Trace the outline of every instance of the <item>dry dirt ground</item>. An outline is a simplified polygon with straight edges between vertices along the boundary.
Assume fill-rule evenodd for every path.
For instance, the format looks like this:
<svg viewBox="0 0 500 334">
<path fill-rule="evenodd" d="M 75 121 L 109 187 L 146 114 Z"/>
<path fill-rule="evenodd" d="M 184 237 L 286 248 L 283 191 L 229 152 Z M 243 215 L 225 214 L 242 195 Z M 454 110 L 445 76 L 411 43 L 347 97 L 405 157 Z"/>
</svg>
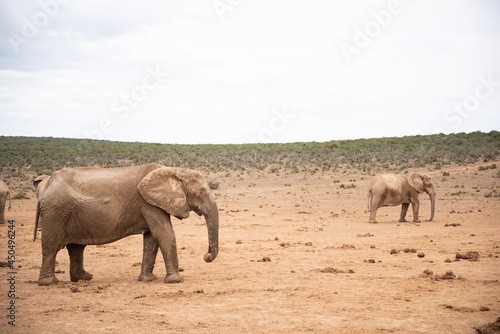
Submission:
<svg viewBox="0 0 500 334">
<path fill-rule="evenodd" d="M 142 236 L 132 236 L 111 244 L 86 247 L 85 268 L 94 275 L 93 280 L 74 283 L 69 280 L 69 259 L 66 250 L 61 250 L 57 258 L 59 285 L 40 287 L 37 282 L 41 261 L 41 239 L 31 242 L 36 209 L 34 195 L 30 193 L 31 200 L 15 200 L 7 219 L 15 219 L 15 283 L 9 284 L 10 268 L 0 268 L 1 289 L 0 294 L 0 333 L 304 333 L 476 333 L 474 328 L 494 321 L 500 314 L 500 198 L 483 196 L 494 189 L 500 190 L 499 169 L 477 170 L 482 163 L 465 167 L 453 166 L 437 171 L 422 171 L 433 178 L 437 193 L 436 214 L 433 222 L 398 223 L 400 207 L 383 208 L 378 211 L 378 224 L 368 224 L 367 191 L 370 176 L 350 170 L 311 175 L 259 172 L 209 175 L 207 179 L 220 181 L 220 188 L 216 191 L 220 213 L 220 254 L 214 262 L 207 264 L 202 260 L 207 248 L 207 232 L 202 219 L 194 214 L 187 220 L 174 220 L 180 264 L 185 282 L 169 285 L 162 283 L 166 270 L 159 254 L 155 271 L 160 280 L 148 283 L 136 281 L 140 271 Z M 6 261 L 8 250 L 8 225 L 0 225 L 0 261 Z M 431 215 L 428 195 L 422 194 L 421 215 L 423 220 Z M 8 324 L 9 306 L 12 299 L 15 303 L 15 327 Z M 456 259 L 456 253 L 468 255 L 473 259 Z M 11 285 L 15 290 L 15 300 L 8 297 Z M 340 188 L 341 184 L 357 186 Z"/>
</svg>

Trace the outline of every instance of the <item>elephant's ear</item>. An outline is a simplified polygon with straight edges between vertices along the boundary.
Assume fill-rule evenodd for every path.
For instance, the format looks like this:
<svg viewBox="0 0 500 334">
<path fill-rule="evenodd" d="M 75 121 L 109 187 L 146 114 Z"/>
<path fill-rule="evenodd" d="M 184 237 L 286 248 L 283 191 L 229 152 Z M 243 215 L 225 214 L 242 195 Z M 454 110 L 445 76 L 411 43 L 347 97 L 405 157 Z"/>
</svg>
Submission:
<svg viewBox="0 0 500 334">
<path fill-rule="evenodd" d="M 35 188 L 36 190 L 37 188 L 40 183 L 41 182 L 46 178 L 50 176 L 47 175 L 41 175 L 39 176 L 33 180 L 33 184 Z"/>
<path fill-rule="evenodd" d="M 186 195 L 181 182 L 179 178 L 177 177 L 175 168 L 162 167 L 154 170 L 145 176 L 139 184 L 138 189 L 144 199 L 150 204 L 158 207 L 170 214 L 178 218 L 183 219 L 189 217 L 189 208 Z"/>
<path fill-rule="evenodd" d="M 421 175 L 417 173 L 413 173 L 408 177 L 408 181 L 411 187 L 415 189 L 416 191 L 420 193 L 424 192 L 424 183 Z"/>
</svg>

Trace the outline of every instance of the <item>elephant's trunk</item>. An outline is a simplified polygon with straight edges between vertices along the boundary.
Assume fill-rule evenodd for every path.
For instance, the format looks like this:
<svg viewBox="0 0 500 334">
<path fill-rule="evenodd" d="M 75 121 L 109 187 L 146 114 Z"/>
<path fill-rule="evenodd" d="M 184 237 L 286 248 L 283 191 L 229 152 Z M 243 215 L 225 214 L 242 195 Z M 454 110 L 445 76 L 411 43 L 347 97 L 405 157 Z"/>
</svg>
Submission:
<svg viewBox="0 0 500 334">
<path fill-rule="evenodd" d="M 429 221 L 432 221 L 434 217 L 435 209 L 435 195 L 434 186 L 431 186 L 428 191 L 429 197 L 430 195 L 431 207 L 431 215 Z"/>
<path fill-rule="evenodd" d="M 204 260 L 207 262 L 211 262 L 217 257 L 219 249 L 219 244 L 218 240 L 219 234 L 219 214 L 217 205 L 214 203 L 211 207 L 209 211 L 205 215 L 206 222 L 207 226 L 209 243 L 209 247 L 208 251 L 204 256 Z"/>
</svg>

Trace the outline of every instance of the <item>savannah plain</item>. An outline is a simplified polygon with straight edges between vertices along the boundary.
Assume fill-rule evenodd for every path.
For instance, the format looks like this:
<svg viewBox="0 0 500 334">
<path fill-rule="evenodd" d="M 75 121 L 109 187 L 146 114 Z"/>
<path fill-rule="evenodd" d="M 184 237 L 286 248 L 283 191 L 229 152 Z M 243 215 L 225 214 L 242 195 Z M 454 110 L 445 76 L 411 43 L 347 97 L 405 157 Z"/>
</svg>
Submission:
<svg viewBox="0 0 500 334">
<path fill-rule="evenodd" d="M 172 218 L 184 283 L 164 284 L 165 267 L 159 253 L 154 273 L 159 279 L 149 283 L 137 281 L 142 257 L 142 236 L 135 235 L 110 244 L 86 247 L 84 268 L 95 276 L 91 281 L 71 282 L 69 278 L 69 258 L 65 248 L 58 253 L 56 269 L 59 285 L 38 286 L 37 282 L 41 261 L 40 230 L 37 241 L 32 242 L 37 198 L 30 183 L 37 175 L 50 172 L 49 168 L 34 168 L 38 160 L 27 161 L 12 158 L 9 166 L 4 165 L 0 177 L 13 189 L 12 212 L 6 212 L 6 219 L 15 220 L 15 308 L 15 327 L 8 324 L 9 267 L 0 267 L 0 333 L 375 333 L 479 333 L 500 316 L 500 181 L 497 134 L 493 142 L 494 154 L 485 159 L 484 152 L 472 159 L 450 157 L 442 160 L 431 157 L 428 163 L 416 164 L 419 156 L 402 164 L 390 160 L 380 162 L 343 160 L 325 167 L 309 157 L 312 167 L 300 168 L 276 162 L 242 168 L 209 162 L 214 167 L 203 171 L 214 187 L 220 214 L 220 253 L 213 263 L 205 263 L 202 258 L 208 247 L 205 220 L 193 213 L 185 221 Z M 398 223 L 400 206 L 378 209 L 377 224 L 368 224 L 367 197 L 369 182 L 374 175 L 385 172 L 407 174 L 418 172 L 432 177 L 436 192 L 436 212 L 433 222 L 426 222 L 430 215 L 430 202 L 427 194 L 421 194 L 420 223 L 412 223 L 411 209 L 407 215 L 408 223 Z M 8 224 L 0 225 L 0 261 L 7 261 Z M 432 154 L 423 143 L 418 155 Z M 371 154 L 378 155 L 376 146 Z"/>
</svg>

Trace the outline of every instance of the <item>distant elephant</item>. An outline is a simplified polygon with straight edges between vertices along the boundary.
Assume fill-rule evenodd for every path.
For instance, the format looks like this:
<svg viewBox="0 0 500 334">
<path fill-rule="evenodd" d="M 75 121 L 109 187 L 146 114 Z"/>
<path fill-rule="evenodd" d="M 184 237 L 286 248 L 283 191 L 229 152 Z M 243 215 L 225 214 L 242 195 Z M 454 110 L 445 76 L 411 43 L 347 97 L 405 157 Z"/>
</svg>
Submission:
<svg viewBox="0 0 500 334">
<path fill-rule="evenodd" d="M 0 224 L 5 224 L 5 218 L 4 214 L 7 197 L 9 198 L 9 205 L 8 209 L 10 212 L 11 208 L 11 198 L 9 189 L 6 183 L 1 180 L 0 181 Z"/>
<path fill-rule="evenodd" d="M 368 195 L 370 216 L 369 223 L 376 223 L 376 213 L 378 208 L 386 206 L 396 206 L 402 204 L 400 222 L 406 222 L 405 217 L 410 204 L 412 204 L 413 218 L 413 222 L 420 222 L 419 217 L 419 194 L 425 192 L 430 195 L 431 205 L 431 216 L 429 221 L 433 221 L 435 209 L 435 191 L 430 177 L 416 173 L 413 173 L 407 178 L 401 175 L 387 174 L 379 175 L 372 179 Z"/>
<path fill-rule="evenodd" d="M 60 249 L 67 247 L 70 258 L 70 277 L 72 281 L 92 279 L 92 275 L 83 268 L 83 255 L 86 245 L 106 244 L 134 234 L 143 234 L 143 257 L 139 281 L 150 281 L 157 278 L 153 273 L 158 247 L 161 249 L 167 272 L 164 282 L 169 283 L 183 282 L 183 278 L 178 271 L 178 259 L 175 235 L 170 216 L 174 216 L 180 219 L 188 218 L 190 211 L 204 216 L 207 224 L 209 248 L 204 257 L 205 262 L 212 262 L 218 254 L 219 247 L 218 242 L 219 216 L 217 204 L 205 178 L 200 172 L 179 168 L 172 168 L 153 163 L 147 165 L 117 168 L 107 168 L 87 167 L 62 169 L 50 176 L 38 204 L 39 216 L 36 217 L 35 233 L 40 220 L 42 227 L 42 265 L 38 281 L 38 285 L 50 285 L 58 282 L 54 272 L 56 255 Z"/>
</svg>

